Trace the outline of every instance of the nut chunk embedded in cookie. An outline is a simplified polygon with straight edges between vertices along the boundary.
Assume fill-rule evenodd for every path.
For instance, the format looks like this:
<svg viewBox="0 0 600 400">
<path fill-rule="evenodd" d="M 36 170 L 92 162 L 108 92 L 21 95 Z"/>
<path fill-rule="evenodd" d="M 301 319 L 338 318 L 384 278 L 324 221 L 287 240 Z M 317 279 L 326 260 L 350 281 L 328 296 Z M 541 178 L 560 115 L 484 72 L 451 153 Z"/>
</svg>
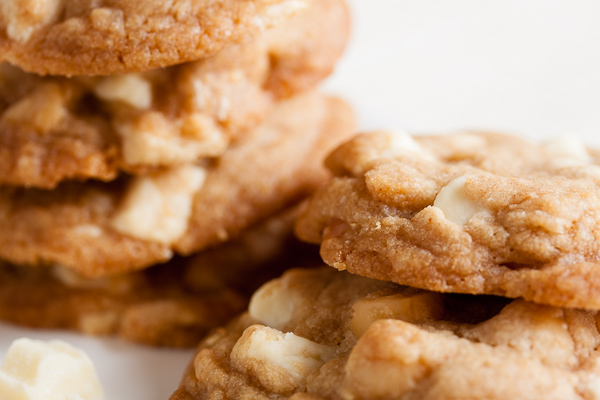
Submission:
<svg viewBox="0 0 600 400">
<path fill-rule="evenodd" d="M 560 306 L 600 309 L 600 168 L 592 152 L 575 139 L 562 139 L 542 144 L 534 144 L 511 136 L 491 133 L 466 133 L 412 138 L 401 132 L 382 131 L 358 136 L 338 148 L 328 157 L 326 164 L 337 176 L 314 196 L 296 225 L 297 234 L 304 240 L 321 244 L 321 253 L 326 263 L 338 269 L 370 277 L 437 291 L 522 297 L 535 302 Z"/>
</svg>

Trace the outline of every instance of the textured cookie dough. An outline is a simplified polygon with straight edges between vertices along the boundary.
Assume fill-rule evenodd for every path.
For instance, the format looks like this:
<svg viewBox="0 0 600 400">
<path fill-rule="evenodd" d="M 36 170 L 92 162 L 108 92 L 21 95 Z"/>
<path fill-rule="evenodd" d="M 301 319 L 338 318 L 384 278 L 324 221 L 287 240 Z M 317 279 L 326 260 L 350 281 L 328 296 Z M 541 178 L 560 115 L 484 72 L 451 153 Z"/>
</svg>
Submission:
<svg viewBox="0 0 600 400">
<path fill-rule="evenodd" d="M 281 274 L 284 267 L 300 262 L 318 262 L 318 250 L 293 239 L 292 232 L 295 210 L 289 210 L 246 231 L 235 240 L 187 259 L 179 258 L 168 263 L 129 273 L 97 279 L 85 278 L 69 269 L 60 266 L 31 268 L 0 263 L 0 319 L 10 322 L 35 328 L 76 330 L 88 335 L 116 335 L 124 339 L 154 346 L 194 347 L 210 329 L 225 323 L 246 308 L 249 297 L 262 283 Z"/>
<path fill-rule="evenodd" d="M 153 71 L 104 77 L 46 78 L 26 73 L 5 63 L 0 65 L 0 183 L 29 187 L 52 188 L 65 179 L 86 179 L 113 180 L 119 172 L 146 173 L 161 167 L 175 166 L 197 161 L 201 158 L 219 156 L 246 131 L 258 125 L 277 101 L 311 88 L 331 72 L 348 38 L 349 26 L 348 9 L 342 0 L 325 0 L 316 2 L 305 11 L 292 18 L 282 27 L 266 31 L 250 43 L 231 47 L 208 59 Z"/>
<path fill-rule="evenodd" d="M 0 186 L 0 258 L 16 264 L 60 264 L 88 276 L 103 276 L 128 271 L 168 260 L 175 252 L 185 255 L 238 236 L 240 232 L 308 196 L 330 176 L 322 165 L 325 154 L 352 135 L 354 127 L 352 110 L 342 101 L 309 93 L 279 104 L 260 127 L 249 132 L 221 157 L 196 169 L 205 171 L 206 176 L 201 185 L 192 185 L 195 191 L 185 191 L 173 199 L 169 181 L 180 190 L 186 175 L 196 180 L 201 172 L 184 173 L 178 170 L 169 170 L 142 177 L 127 177 L 111 182 L 65 183 L 51 191 Z M 121 218 L 135 209 L 141 210 L 138 217 L 154 230 L 150 235 L 136 228 L 136 218 Z M 144 191 L 153 193 L 153 202 L 144 201 Z"/>
<path fill-rule="evenodd" d="M 482 293 L 524 298 L 531 301 L 558 306 L 600 309 L 600 169 L 593 154 L 572 139 L 538 145 L 505 135 L 486 133 L 471 133 L 413 138 L 399 132 L 377 132 L 358 136 L 333 152 L 325 163 L 338 176 L 314 196 L 297 224 L 297 233 L 302 239 L 321 244 L 321 254 L 327 264 L 356 274 L 442 292 Z"/>
<path fill-rule="evenodd" d="M 104 75 L 143 71 L 208 57 L 218 52 L 229 45 L 245 41 L 270 27 L 285 22 L 286 18 L 305 9 L 310 1 L 298 0 L 189 0 L 167 1 L 122 0 L 6 0 L 0 3 L 0 52 L 1 58 L 30 72 L 65 76 L 76 75 Z"/>
<path fill-rule="evenodd" d="M 600 377 L 598 317 L 596 312 L 565 309 L 487 296 L 475 296 L 427 292 L 324 268 L 315 270 L 292 270 L 261 288 L 252 298 L 249 311 L 226 326 L 213 332 L 202 341 L 195 356 L 171 400 L 192 400 L 208 398 L 321 400 L 330 399 L 590 399 L 598 397 L 598 381 Z M 277 314 L 282 303 L 290 309 L 286 318 L 273 320 L 265 316 Z"/>
</svg>

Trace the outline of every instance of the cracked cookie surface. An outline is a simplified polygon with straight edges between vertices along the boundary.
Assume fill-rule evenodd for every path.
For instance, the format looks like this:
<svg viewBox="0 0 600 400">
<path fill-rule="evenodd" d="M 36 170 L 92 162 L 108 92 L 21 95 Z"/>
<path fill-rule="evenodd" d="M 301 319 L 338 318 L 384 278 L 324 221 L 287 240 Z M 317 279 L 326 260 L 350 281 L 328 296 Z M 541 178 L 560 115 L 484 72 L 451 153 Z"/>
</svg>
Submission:
<svg viewBox="0 0 600 400">
<path fill-rule="evenodd" d="M 268 30 L 251 42 L 229 48 L 208 59 L 137 74 L 128 74 L 105 77 L 78 77 L 74 78 L 42 77 L 24 72 L 7 64 L 0 65 L 0 183 L 27 187 L 52 188 L 62 181 L 70 179 L 83 180 L 87 179 L 112 180 L 122 171 L 134 174 L 145 174 L 160 168 L 177 166 L 220 155 L 245 132 L 259 124 L 278 101 L 312 88 L 332 71 L 348 37 L 349 20 L 347 7 L 342 0 L 326 0 L 315 3 L 304 12 L 291 18 L 284 27 Z"/>
<path fill-rule="evenodd" d="M 327 264 L 361 275 L 437 291 L 504 295 L 552 305 L 596 309 L 600 308 L 600 172 L 594 152 L 571 140 L 534 144 L 511 136 L 488 133 L 470 133 L 412 138 L 398 132 L 377 132 L 359 136 L 338 148 L 327 158 L 327 165 L 337 176 L 313 197 L 307 209 L 299 219 L 296 231 L 302 239 L 321 244 L 321 254 Z"/>
<path fill-rule="evenodd" d="M 0 3 L 0 52 L 1 58 L 30 72 L 65 76 L 78 75 L 105 75 L 130 72 L 138 72 L 204 58 L 216 53 L 229 45 L 244 41 L 270 27 L 284 22 L 288 16 L 300 12 L 308 5 L 304 0 L 187 0 L 165 1 L 125 0 L 7 0 Z"/>
<path fill-rule="evenodd" d="M 250 131 L 222 156 L 205 165 L 190 165 L 139 177 L 127 177 L 108 183 L 91 182 L 62 184 L 52 191 L 7 187 L 0 187 L 0 258 L 16 264 L 60 264 L 87 276 L 103 276 L 134 270 L 170 259 L 174 252 L 185 255 L 236 237 L 245 229 L 305 198 L 330 176 L 322 165 L 323 157 L 333 148 L 351 136 L 354 128 L 353 112 L 343 101 L 311 93 L 278 104 L 261 126 Z"/>
<path fill-rule="evenodd" d="M 324 268 L 316 270 L 293 270 L 266 284 L 253 295 L 248 312 L 207 336 L 200 344 L 195 356 L 171 400 L 193 400 L 206 398 L 319 400 L 326 399 L 500 399 L 513 398 L 592 399 L 599 395 L 596 383 L 600 373 L 597 347 L 600 343 L 597 312 L 558 308 L 518 300 L 512 301 L 495 297 L 435 293 L 405 287 Z"/>
</svg>

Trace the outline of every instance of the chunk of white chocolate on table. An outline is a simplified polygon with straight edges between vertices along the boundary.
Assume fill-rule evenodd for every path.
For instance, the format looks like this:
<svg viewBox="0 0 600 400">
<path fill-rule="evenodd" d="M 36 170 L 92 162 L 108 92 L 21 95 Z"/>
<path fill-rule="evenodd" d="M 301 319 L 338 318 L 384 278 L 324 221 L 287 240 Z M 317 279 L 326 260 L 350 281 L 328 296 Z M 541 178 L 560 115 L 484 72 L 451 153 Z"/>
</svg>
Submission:
<svg viewBox="0 0 600 400">
<path fill-rule="evenodd" d="M 103 400 L 103 392 L 92 363 L 88 356 L 83 352 L 64 342 L 55 340 L 46 342 L 22 338 L 15 341 L 10 347 L 0 368 L 0 398 L 10 400 Z"/>
</svg>

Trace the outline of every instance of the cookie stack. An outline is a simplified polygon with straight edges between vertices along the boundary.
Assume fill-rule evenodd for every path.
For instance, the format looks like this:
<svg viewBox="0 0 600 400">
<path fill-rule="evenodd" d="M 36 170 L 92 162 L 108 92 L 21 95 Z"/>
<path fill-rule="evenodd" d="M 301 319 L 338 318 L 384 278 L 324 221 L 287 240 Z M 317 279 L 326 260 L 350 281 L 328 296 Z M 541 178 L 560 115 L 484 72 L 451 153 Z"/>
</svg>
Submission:
<svg viewBox="0 0 600 400">
<path fill-rule="evenodd" d="M 149 344 L 193 345 L 207 328 L 224 322 L 246 306 L 245 295 L 226 289 L 237 269 L 216 268 L 220 273 L 197 272 L 198 265 L 215 264 L 206 260 L 220 257 L 203 255 L 199 260 L 181 260 L 176 255 L 189 255 L 239 237 L 242 254 L 245 241 L 262 242 L 251 238 L 280 237 L 292 224 L 286 210 L 315 190 L 329 174 L 320 165 L 325 154 L 353 131 L 353 114 L 345 102 L 318 94 L 312 89 L 331 72 L 348 38 L 349 13 L 343 0 L 276 0 L 147 2 L 143 1 L 37 1 L 29 2 L 5 2 L 0 5 L 0 119 L 0 241 L 2 318 L 33 326 L 74 328 L 89 333 L 114 333 Z M 249 255 L 258 260 L 280 250 L 256 244 Z"/>
<path fill-rule="evenodd" d="M 260 288 L 252 298 L 248 311 L 202 341 L 197 353 L 172 400 L 210 398 L 377 399 L 600 399 L 600 314 L 600 157 L 572 138 L 540 145 L 497 133 L 470 133 L 412 138 L 406 134 L 384 131 L 356 136 L 330 154 L 325 163 L 336 176 L 313 196 L 295 224 L 300 239 L 320 244 L 323 259 L 329 268 L 290 271 Z"/>
</svg>

